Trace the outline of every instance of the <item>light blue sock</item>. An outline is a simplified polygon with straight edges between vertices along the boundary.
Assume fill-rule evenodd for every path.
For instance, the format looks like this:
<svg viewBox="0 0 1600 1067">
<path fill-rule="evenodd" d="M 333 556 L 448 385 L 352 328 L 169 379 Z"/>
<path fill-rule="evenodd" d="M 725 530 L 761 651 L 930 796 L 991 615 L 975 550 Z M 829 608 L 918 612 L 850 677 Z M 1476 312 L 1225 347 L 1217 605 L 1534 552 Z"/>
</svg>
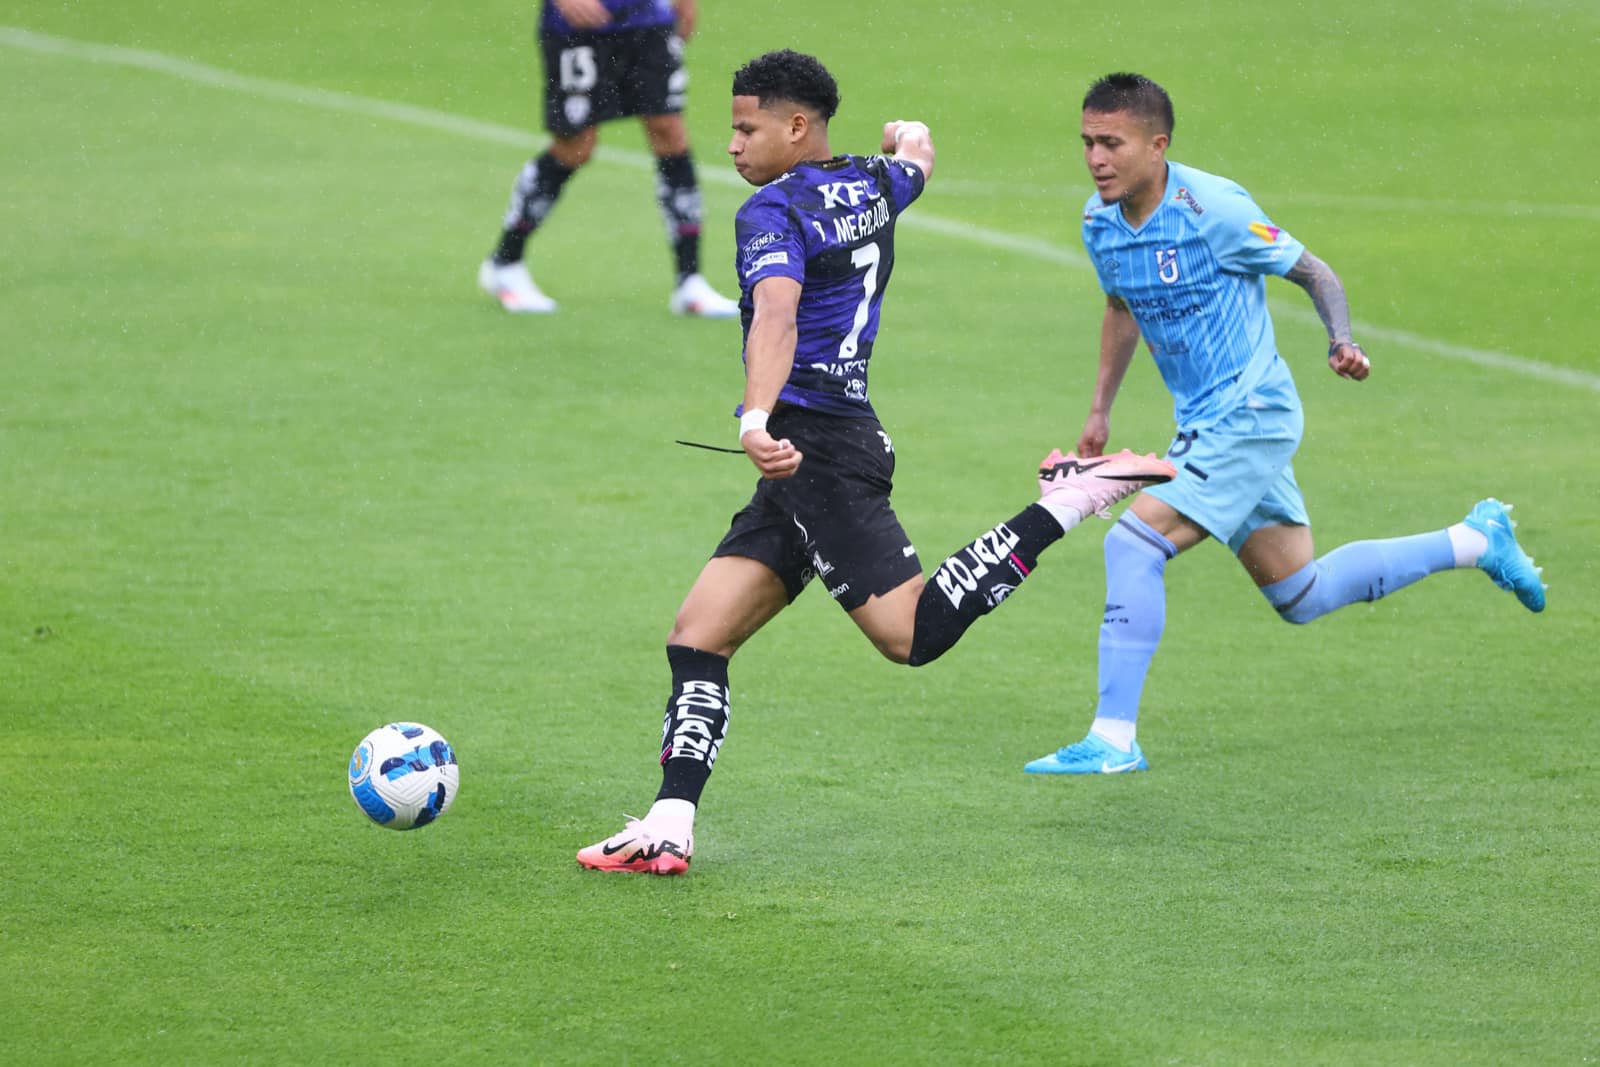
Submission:
<svg viewBox="0 0 1600 1067">
<path fill-rule="evenodd" d="M 1099 696 L 1096 718 L 1099 725 L 1113 719 L 1125 725 L 1121 730 L 1102 730 L 1131 741 L 1146 673 L 1164 630 L 1165 612 L 1164 566 L 1178 552 L 1171 542 L 1131 512 L 1125 512 L 1105 538 L 1104 549 L 1107 585 L 1107 601 L 1099 638 Z"/>
<path fill-rule="evenodd" d="M 1438 571 L 1455 568 L 1456 556 L 1448 531 L 1444 530 L 1394 539 L 1361 541 L 1343 545 L 1309 564 L 1290 577 L 1260 589 L 1287 622 L 1303 624 L 1355 601 L 1375 601 Z"/>
</svg>

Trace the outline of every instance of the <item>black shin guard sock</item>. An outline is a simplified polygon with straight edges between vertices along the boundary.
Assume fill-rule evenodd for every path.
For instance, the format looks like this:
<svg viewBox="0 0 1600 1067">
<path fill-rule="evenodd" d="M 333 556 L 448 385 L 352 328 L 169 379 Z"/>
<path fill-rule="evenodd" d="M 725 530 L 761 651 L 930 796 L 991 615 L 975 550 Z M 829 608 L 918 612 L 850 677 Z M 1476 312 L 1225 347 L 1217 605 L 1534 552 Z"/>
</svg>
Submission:
<svg viewBox="0 0 1600 1067">
<path fill-rule="evenodd" d="M 547 151 L 526 164 L 518 176 L 503 224 L 502 234 L 492 260 L 498 265 L 514 263 L 523 258 L 527 241 L 551 211 L 565 183 L 575 172 L 562 164 Z"/>
<path fill-rule="evenodd" d="M 682 799 L 697 804 L 716 760 L 729 721 L 728 658 L 685 646 L 668 645 L 666 650 L 672 672 L 673 688 L 665 709 L 661 758 L 663 782 L 656 799 Z"/>
<path fill-rule="evenodd" d="M 1006 522 L 998 525 L 941 563 L 925 584 L 917 605 L 909 664 L 916 667 L 933 661 L 954 645 L 974 621 L 1000 604 L 1035 568 L 1038 554 L 1064 534 L 1059 523 L 1036 503 Z"/>
<path fill-rule="evenodd" d="M 680 155 L 657 157 L 657 197 L 661 210 L 679 281 L 699 271 L 699 247 L 702 219 L 702 203 L 691 155 L 687 152 Z"/>
</svg>

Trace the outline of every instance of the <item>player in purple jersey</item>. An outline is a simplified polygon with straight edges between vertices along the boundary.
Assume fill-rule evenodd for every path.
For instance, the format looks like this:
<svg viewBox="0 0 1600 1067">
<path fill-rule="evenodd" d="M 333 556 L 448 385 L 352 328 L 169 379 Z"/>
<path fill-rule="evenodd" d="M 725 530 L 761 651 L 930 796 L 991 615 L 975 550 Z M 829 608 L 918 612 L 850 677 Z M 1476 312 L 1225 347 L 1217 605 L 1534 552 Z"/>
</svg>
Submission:
<svg viewBox="0 0 1600 1067">
<path fill-rule="evenodd" d="M 877 156 L 832 155 L 827 124 L 839 105 L 837 85 L 812 56 L 782 50 L 758 57 L 734 74 L 730 152 L 739 173 L 758 190 L 739 211 L 737 262 L 741 279 L 746 379 L 739 442 L 762 478 L 681 605 L 666 644 L 673 679 L 662 730 L 662 786 L 647 816 L 577 854 L 581 865 L 599 870 L 678 874 L 686 871 L 693 848 L 693 817 L 728 726 L 728 662 L 737 650 L 817 577 L 883 655 L 898 664 L 925 665 L 950 648 L 974 621 L 1000 604 L 1035 567 L 1038 555 L 1084 517 L 1144 486 L 1171 478 L 1172 467 L 1154 458 L 1123 454 L 1082 464 L 1053 451 L 1040 472 L 1041 499 L 944 560 L 926 582 L 915 550 L 890 505 L 895 453 L 868 400 L 867 371 L 878 330 L 878 313 L 892 268 L 895 219 L 919 196 L 934 166 L 934 148 L 924 123 L 889 121 Z"/>
<path fill-rule="evenodd" d="M 622 117 L 639 116 L 657 164 L 656 192 L 678 278 L 667 305 L 674 314 L 728 319 L 737 314 L 737 304 L 716 292 L 700 272 L 701 199 L 683 115 L 688 78 L 683 62 L 684 45 L 694 30 L 697 0 L 545 0 L 539 31 L 545 69 L 545 124 L 552 137 L 549 147 L 525 165 L 515 184 L 497 247 L 479 269 L 479 285 L 511 313 L 552 313 L 558 305 L 536 286 L 523 259 L 527 242 L 549 214 L 570 177 L 593 156 L 601 123 Z"/>
<path fill-rule="evenodd" d="M 1476 566 L 1536 613 L 1546 602 L 1538 570 L 1516 542 L 1507 506 L 1491 498 L 1478 503 L 1460 524 L 1415 536 L 1349 543 L 1317 559 L 1307 513 L 1290 461 L 1300 441 L 1304 415 L 1286 364 L 1279 357 L 1265 302 L 1264 274 L 1280 274 L 1306 291 L 1329 333 L 1328 366 L 1342 378 L 1366 380 L 1371 362 L 1353 338 L 1345 292 L 1333 270 L 1267 218 L 1242 189 L 1228 180 L 1165 159 L 1173 127 L 1172 103 L 1160 86 L 1138 74 L 1113 74 L 1092 85 L 1083 103 L 1082 134 L 1086 163 L 1098 191 L 1085 208 L 1083 237 L 1107 297 L 1100 342 L 1100 366 L 1090 412 L 1078 443 L 1079 456 L 1097 456 L 1109 440 L 1111 404 L 1142 336 L 1174 397 L 1178 432 L 1168 453 L 1177 477 L 1140 495 L 1105 537 L 1106 607 L 1099 642 L 1099 700 L 1088 736 L 1026 765 L 1028 772 L 1058 774 L 1118 773 L 1148 768 L 1134 730 L 1144 680 L 1165 624 L 1164 569 L 1171 558 L 1212 536 L 1228 546 L 1281 618 L 1302 625 L 1355 601 L 1374 601 L 1438 571 Z"/>
</svg>

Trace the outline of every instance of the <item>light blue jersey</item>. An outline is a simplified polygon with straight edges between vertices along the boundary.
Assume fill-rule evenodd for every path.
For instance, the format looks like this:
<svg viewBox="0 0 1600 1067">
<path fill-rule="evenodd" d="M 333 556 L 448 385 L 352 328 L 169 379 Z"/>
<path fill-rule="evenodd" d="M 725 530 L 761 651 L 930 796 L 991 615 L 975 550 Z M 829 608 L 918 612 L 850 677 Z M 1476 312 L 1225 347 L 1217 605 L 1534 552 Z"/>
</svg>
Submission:
<svg viewBox="0 0 1600 1067">
<path fill-rule="evenodd" d="M 1139 229 L 1129 225 L 1118 206 L 1091 195 L 1085 207 L 1082 236 L 1104 292 L 1121 299 L 1131 312 L 1173 398 L 1175 419 L 1180 430 L 1204 428 L 1240 405 L 1277 362 L 1276 340 L 1266 304 L 1264 274 L 1285 275 L 1305 252 L 1303 244 L 1275 226 L 1244 189 L 1229 180 L 1169 160 L 1167 186 L 1162 203 Z"/>
</svg>

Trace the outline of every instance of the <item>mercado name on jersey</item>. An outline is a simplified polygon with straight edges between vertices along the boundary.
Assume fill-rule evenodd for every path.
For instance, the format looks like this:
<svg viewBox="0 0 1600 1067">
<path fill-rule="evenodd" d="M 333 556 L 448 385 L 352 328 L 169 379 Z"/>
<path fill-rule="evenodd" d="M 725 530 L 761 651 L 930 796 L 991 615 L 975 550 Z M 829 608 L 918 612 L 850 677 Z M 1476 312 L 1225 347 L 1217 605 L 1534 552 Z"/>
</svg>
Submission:
<svg viewBox="0 0 1600 1067">
<path fill-rule="evenodd" d="M 880 305 L 894 264 L 893 235 L 895 220 L 923 191 L 925 176 L 916 165 L 883 156 L 846 156 L 822 162 L 804 162 L 753 193 L 736 215 L 736 266 L 741 288 L 740 308 L 746 344 L 754 312 L 753 292 L 760 280 L 782 276 L 802 283 L 797 315 L 797 347 L 792 371 L 779 400 L 835 414 L 862 416 L 873 415 L 867 392 L 868 365 L 879 326 Z"/>
<path fill-rule="evenodd" d="M 1105 293 L 1120 298 L 1129 308 L 1175 401 L 1175 419 L 1180 427 L 1202 427 L 1236 406 L 1277 361 L 1277 348 L 1265 298 L 1265 275 L 1287 273 L 1305 252 L 1302 243 L 1272 224 L 1243 188 L 1227 179 L 1169 161 L 1167 186 L 1161 205 L 1138 229 L 1131 227 L 1116 204 L 1107 205 L 1095 194 L 1086 203 L 1082 228 L 1083 240 Z"/>
</svg>

